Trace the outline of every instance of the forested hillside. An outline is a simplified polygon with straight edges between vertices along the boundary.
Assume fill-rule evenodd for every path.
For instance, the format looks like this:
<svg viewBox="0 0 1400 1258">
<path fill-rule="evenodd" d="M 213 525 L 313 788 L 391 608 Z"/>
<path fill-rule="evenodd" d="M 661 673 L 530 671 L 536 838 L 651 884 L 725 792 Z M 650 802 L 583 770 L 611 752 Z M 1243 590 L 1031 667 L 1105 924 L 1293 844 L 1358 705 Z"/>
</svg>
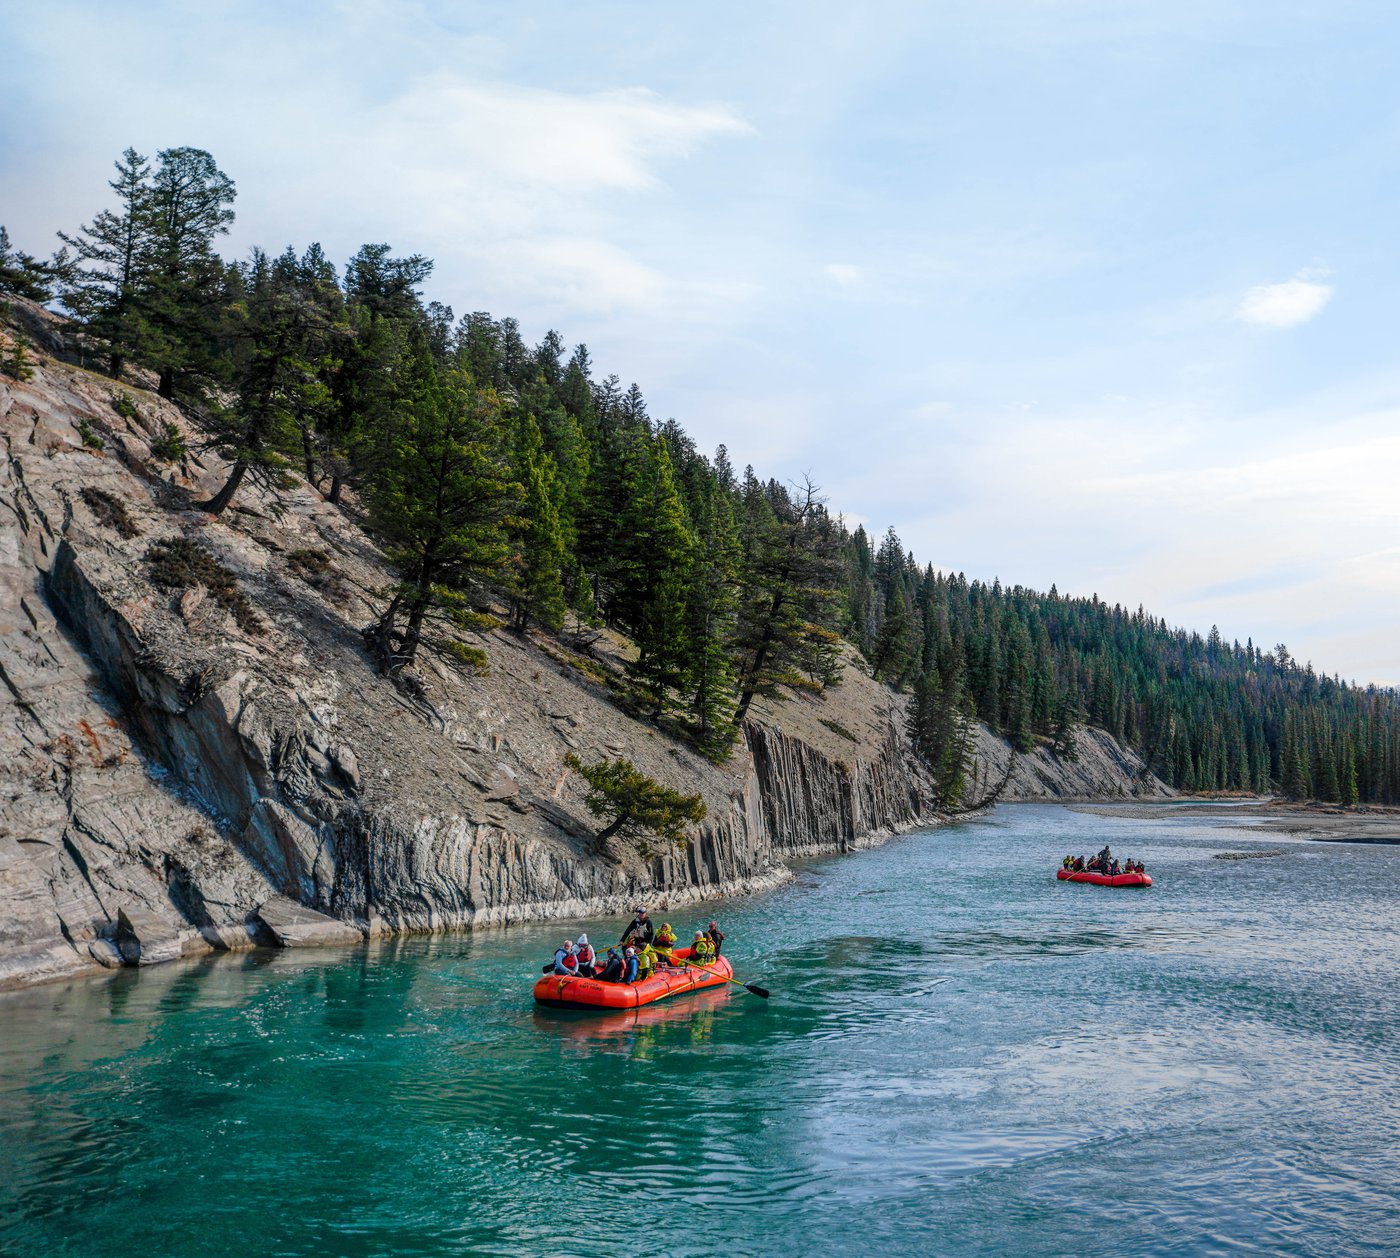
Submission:
<svg viewBox="0 0 1400 1258">
<path fill-rule="evenodd" d="M 501 621 L 578 641 L 607 624 L 636 646 L 614 700 L 629 711 L 664 724 L 718 761 L 728 756 L 753 698 L 833 685 L 843 637 L 856 645 L 874 676 L 910 694 L 910 734 L 950 807 L 963 797 L 976 717 L 1025 750 L 1043 738 L 1070 755 L 1074 727 L 1088 721 L 1135 748 L 1167 781 L 1186 790 L 1268 790 L 1347 803 L 1400 800 L 1400 735 L 1394 691 L 1356 688 L 1298 665 L 1281 645 L 1270 652 L 1176 630 L 1139 610 L 990 584 L 921 567 L 891 529 L 876 548 L 862 528 L 850 531 L 809 482 L 796 487 L 733 468 L 724 446 L 705 456 L 675 421 L 652 418 L 640 387 L 597 372 L 584 344 L 570 350 L 555 331 L 529 346 L 515 321 L 421 300 L 433 262 L 368 243 L 339 270 L 317 245 L 226 262 L 215 247 L 233 219 L 234 184 L 201 149 L 167 149 L 153 163 L 129 149 L 117 164 L 113 203 L 75 231 L 49 263 L 15 251 L 0 237 L 0 289 L 59 304 L 83 326 L 89 365 L 120 379 L 142 371 L 192 415 L 233 470 L 203 507 L 214 515 L 228 509 L 246 478 L 275 487 L 302 478 L 369 524 L 399 572 L 364 637 L 378 668 L 412 691 L 424 650 L 469 669 L 490 667 L 479 635 Z M 25 372 L 23 340 L 9 348 L 6 370 Z M 180 433 L 170 432 L 169 457 L 179 457 Z"/>
</svg>

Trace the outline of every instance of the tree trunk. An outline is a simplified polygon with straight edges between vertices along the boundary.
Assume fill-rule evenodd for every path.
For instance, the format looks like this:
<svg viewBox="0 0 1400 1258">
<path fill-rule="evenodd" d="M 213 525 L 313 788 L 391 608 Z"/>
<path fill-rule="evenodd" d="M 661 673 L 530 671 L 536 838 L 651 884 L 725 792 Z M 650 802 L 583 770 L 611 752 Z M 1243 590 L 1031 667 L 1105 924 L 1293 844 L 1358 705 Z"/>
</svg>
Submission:
<svg viewBox="0 0 1400 1258">
<path fill-rule="evenodd" d="M 401 669 L 412 664 L 416 658 L 416 653 L 421 641 L 422 626 L 426 609 L 426 593 L 420 590 L 418 598 L 414 600 L 405 628 L 403 638 L 396 657 L 397 666 Z"/>
<path fill-rule="evenodd" d="M 592 845 L 592 850 L 595 855 L 601 855 L 608 840 L 622 828 L 629 818 L 629 813 L 623 812 L 602 831 L 595 836 Z"/>
<path fill-rule="evenodd" d="M 338 505 L 341 499 L 342 481 L 338 474 L 333 474 L 330 489 L 326 497 L 327 502 L 334 505 Z"/>
<path fill-rule="evenodd" d="M 175 377 L 173 368 L 166 367 L 161 370 L 159 378 L 158 396 L 166 400 L 173 400 Z"/>
<path fill-rule="evenodd" d="M 309 431 L 303 428 L 302 433 L 302 444 L 306 479 L 313 487 L 317 487 L 317 479 L 315 473 L 315 454 Z"/>
<path fill-rule="evenodd" d="M 120 380 L 124 366 L 124 358 L 122 354 L 118 352 L 114 352 L 110 355 L 109 362 L 109 374 L 116 380 Z"/>
<path fill-rule="evenodd" d="M 247 471 L 247 464 L 241 460 L 236 462 L 227 481 L 214 497 L 199 506 L 213 515 L 218 515 L 226 508 L 232 499 Z"/>
</svg>

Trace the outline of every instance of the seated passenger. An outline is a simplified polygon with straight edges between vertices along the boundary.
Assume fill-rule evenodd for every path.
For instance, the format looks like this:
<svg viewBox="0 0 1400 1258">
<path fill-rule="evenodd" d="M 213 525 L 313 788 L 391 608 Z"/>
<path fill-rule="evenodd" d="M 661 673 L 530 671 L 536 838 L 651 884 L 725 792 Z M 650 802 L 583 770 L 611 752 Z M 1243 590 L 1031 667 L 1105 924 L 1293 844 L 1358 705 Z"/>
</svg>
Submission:
<svg viewBox="0 0 1400 1258">
<path fill-rule="evenodd" d="M 668 924 L 663 924 L 657 933 L 652 947 L 658 962 L 669 967 L 673 966 L 671 953 L 676 943 L 676 935 L 674 929 Z"/>
<path fill-rule="evenodd" d="M 589 943 L 586 934 L 580 934 L 576 946 L 577 968 L 578 974 L 583 977 L 593 977 L 595 973 L 596 959 L 596 953 Z"/>
<path fill-rule="evenodd" d="M 1117 876 L 1122 872 L 1117 858 L 1114 858 L 1108 871 L 1110 876 Z"/>
<path fill-rule="evenodd" d="M 565 940 L 563 945 L 555 952 L 553 974 L 569 977 L 577 976 L 578 970 L 578 960 L 574 940 Z"/>
<path fill-rule="evenodd" d="M 655 971 L 656 965 L 656 956 L 651 944 L 645 944 L 637 952 L 637 960 L 638 964 L 637 977 L 639 981 L 650 978 Z"/>
<path fill-rule="evenodd" d="M 691 960 L 702 966 L 710 966 L 715 959 L 713 944 L 706 933 L 701 931 L 696 931 L 692 945 Z"/>
<path fill-rule="evenodd" d="M 615 983 L 622 981 L 625 967 L 623 959 L 615 947 L 608 947 L 607 960 L 599 977 L 601 981 Z"/>
<path fill-rule="evenodd" d="M 717 959 L 722 953 L 722 944 L 726 935 L 718 927 L 716 921 L 710 920 L 706 934 L 713 948 L 713 957 Z"/>
<path fill-rule="evenodd" d="M 628 946 L 625 952 L 626 959 L 622 981 L 629 984 L 637 982 L 639 971 L 639 964 L 635 948 Z"/>
</svg>

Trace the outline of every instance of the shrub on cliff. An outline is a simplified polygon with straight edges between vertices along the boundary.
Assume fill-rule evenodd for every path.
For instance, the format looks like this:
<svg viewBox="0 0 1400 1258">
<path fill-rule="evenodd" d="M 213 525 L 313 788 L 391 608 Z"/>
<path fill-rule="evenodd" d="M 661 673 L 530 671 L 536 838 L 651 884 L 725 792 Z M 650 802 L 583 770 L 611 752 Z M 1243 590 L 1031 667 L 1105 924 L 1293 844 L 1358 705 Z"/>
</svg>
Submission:
<svg viewBox="0 0 1400 1258">
<path fill-rule="evenodd" d="M 689 841 L 687 826 L 702 821 L 708 812 L 700 795 L 685 795 L 663 786 L 639 770 L 625 758 L 606 758 L 587 766 L 576 755 L 565 756 L 565 763 L 586 780 L 591 788 L 585 802 L 594 816 L 611 817 L 609 824 L 594 837 L 593 846 L 594 853 L 601 853 L 609 838 L 616 834 L 633 839 L 643 856 L 653 855 L 648 836 L 657 835 L 679 849 Z"/>
</svg>

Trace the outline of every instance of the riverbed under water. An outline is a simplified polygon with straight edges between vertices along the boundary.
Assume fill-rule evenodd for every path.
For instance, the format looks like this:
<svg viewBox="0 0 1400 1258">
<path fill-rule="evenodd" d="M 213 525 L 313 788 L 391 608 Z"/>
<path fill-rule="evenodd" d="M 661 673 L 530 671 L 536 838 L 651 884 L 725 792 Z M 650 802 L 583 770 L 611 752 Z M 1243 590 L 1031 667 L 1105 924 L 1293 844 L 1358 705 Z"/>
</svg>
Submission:
<svg viewBox="0 0 1400 1258">
<path fill-rule="evenodd" d="M 766 1002 L 733 987 L 618 1016 L 536 1011 L 529 989 L 566 925 L 530 926 L 348 949 L 225 956 L 0 996 L 0 1252 L 9 1255 L 748 1255 L 1400 1254 L 1400 848 L 1284 840 L 1166 805 L 1143 821 L 1021 804 L 980 819 L 799 867 L 796 882 L 767 895 L 663 914 L 686 933 L 717 912 L 738 974 L 773 991 Z M 1099 849 L 1144 858 L 1157 885 L 1142 892 L 1055 882 L 1063 854 Z M 1282 849 L 1280 857 L 1219 862 L 1213 852 Z M 593 921 L 591 937 L 606 942 L 622 923 Z"/>
</svg>

